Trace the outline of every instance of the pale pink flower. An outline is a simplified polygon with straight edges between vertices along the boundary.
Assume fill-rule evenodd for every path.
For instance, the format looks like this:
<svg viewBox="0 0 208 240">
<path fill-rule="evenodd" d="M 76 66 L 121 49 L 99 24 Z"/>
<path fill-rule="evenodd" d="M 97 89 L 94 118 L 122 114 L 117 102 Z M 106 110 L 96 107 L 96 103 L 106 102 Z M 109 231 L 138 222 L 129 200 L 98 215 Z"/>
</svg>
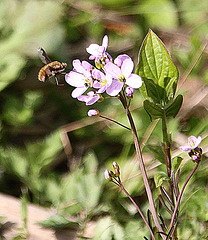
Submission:
<svg viewBox="0 0 208 240">
<path fill-rule="evenodd" d="M 190 136 L 188 139 L 188 140 L 185 146 L 181 146 L 180 149 L 183 151 L 189 151 L 198 147 L 201 142 L 202 139 L 199 135 L 197 139 L 195 136 Z"/>
<path fill-rule="evenodd" d="M 65 79 L 68 84 L 74 87 L 76 87 L 72 92 L 72 97 L 75 98 L 76 98 L 82 95 L 88 88 L 92 86 L 92 84 L 93 84 L 91 75 L 92 65 L 85 61 L 81 62 L 79 59 L 73 61 L 73 65 L 74 69 L 67 74 L 66 73 Z"/>
<path fill-rule="evenodd" d="M 119 93 L 122 89 L 124 85 L 125 84 L 133 88 L 140 88 L 142 85 L 142 80 L 140 76 L 132 73 L 134 66 L 134 64 L 131 58 L 126 58 L 122 63 L 120 68 L 115 64 L 111 62 L 108 62 L 104 67 L 104 68 L 106 75 L 110 75 L 112 79 L 112 83 L 111 84 L 106 90 L 107 94 L 111 96 L 115 96 L 119 94 Z"/>
<path fill-rule="evenodd" d="M 90 54 L 92 55 L 88 58 L 91 60 L 96 60 L 96 61 L 103 58 L 105 55 L 106 50 L 108 45 L 108 37 L 106 34 L 103 39 L 102 44 L 101 46 L 97 44 L 90 44 L 90 46 L 85 50 Z"/>
</svg>

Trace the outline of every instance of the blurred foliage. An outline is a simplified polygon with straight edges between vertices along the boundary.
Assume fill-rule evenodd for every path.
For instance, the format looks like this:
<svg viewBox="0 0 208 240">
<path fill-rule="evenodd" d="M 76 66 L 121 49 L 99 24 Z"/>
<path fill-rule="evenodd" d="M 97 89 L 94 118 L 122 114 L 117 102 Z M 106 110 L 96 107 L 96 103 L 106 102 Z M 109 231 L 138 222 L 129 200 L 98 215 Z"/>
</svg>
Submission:
<svg viewBox="0 0 208 240">
<path fill-rule="evenodd" d="M 186 141 L 187 135 L 203 136 L 202 146 L 204 153 L 204 158 L 185 191 L 182 201 L 183 207 L 181 211 L 182 216 L 178 232 L 179 239 L 206 239 L 208 234 L 206 229 L 207 215 L 207 174 L 208 164 L 207 159 L 208 131 L 207 102 L 207 89 L 208 75 L 206 42 L 208 34 L 207 14 L 208 0 L 199 1 L 195 0 L 161 0 L 100 0 L 55 1 L 43 0 L 0 0 L 0 7 L 0 112 L 0 175 L 1 191 L 18 197 L 22 195 L 21 187 L 27 188 L 30 201 L 43 206 L 51 206 L 56 208 L 58 213 L 42 223 L 45 227 L 62 228 L 79 226 L 79 236 L 87 236 L 86 232 L 90 223 L 95 227 L 89 236 L 95 239 L 131 239 L 149 237 L 147 229 L 125 195 L 115 187 L 104 180 L 103 172 L 106 167 L 110 169 L 113 161 L 117 161 L 120 166 L 122 179 L 129 192 L 140 205 L 143 212 L 147 213 L 148 205 L 138 165 L 134 158 L 134 149 L 131 133 L 108 122 L 101 122 L 84 127 L 79 127 L 80 120 L 84 124 L 88 108 L 81 103 L 70 97 L 71 86 L 57 87 L 49 83 L 38 82 L 37 77 L 38 71 L 43 65 L 38 58 L 37 47 L 43 47 L 52 60 L 68 62 L 68 69 L 71 69 L 71 60 L 77 58 L 88 59 L 85 49 L 92 42 L 100 43 L 104 34 L 108 34 L 110 41 L 108 51 L 114 56 L 125 52 L 135 59 L 136 67 L 139 48 L 150 27 L 165 43 L 179 71 L 179 88 L 175 91 L 184 95 L 184 104 L 177 117 L 169 121 L 168 128 L 171 132 L 173 141 L 174 166 L 181 168 L 180 185 L 184 182 L 194 165 L 186 154 L 177 150 Z M 138 90 L 132 102 L 133 115 L 141 141 L 144 142 L 143 152 L 150 182 L 154 186 L 154 177 L 165 186 L 165 176 L 160 172 L 165 172 L 164 159 L 161 143 L 162 137 L 160 121 L 154 126 L 149 117 L 142 107 L 144 101 Z M 101 104 L 94 105 L 105 115 L 117 119 L 124 124 L 128 124 L 126 117 L 116 99 L 107 99 Z M 68 156 L 60 137 L 63 133 L 64 125 L 75 121 L 75 130 L 67 133 L 73 149 Z M 158 194 L 158 188 L 154 193 L 155 199 Z M 24 230 L 17 238 L 21 239 Z M 150 131 L 150 137 L 146 137 Z"/>
</svg>

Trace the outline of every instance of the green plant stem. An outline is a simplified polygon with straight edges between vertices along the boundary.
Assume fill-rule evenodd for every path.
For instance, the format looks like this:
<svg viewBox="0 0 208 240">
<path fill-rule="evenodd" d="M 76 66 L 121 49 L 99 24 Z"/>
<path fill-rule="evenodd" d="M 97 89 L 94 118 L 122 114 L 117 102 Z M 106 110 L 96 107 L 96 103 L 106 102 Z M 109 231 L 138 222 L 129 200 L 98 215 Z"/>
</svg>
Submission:
<svg viewBox="0 0 208 240">
<path fill-rule="evenodd" d="M 120 181 L 120 186 L 121 188 L 125 193 L 131 201 L 136 208 L 142 218 L 149 230 L 152 238 L 154 240 L 156 240 L 154 236 L 153 232 L 150 226 L 144 216 L 140 209 L 136 203 L 130 195 L 126 190 Z"/>
<path fill-rule="evenodd" d="M 197 164 L 188 177 L 185 182 L 178 197 L 176 204 L 171 220 L 170 228 L 168 229 L 171 229 L 174 225 L 176 214 L 178 210 L 181 198 L 185 188 L 188 183 L 190 179 L 193 175 L 197 168 L 198 168 L 200 161 L 198 161 Z M 170 238 L 172 235 L 173 234 L 170 234 Z"/>
<path fill-rule="evenodd" d="M 163 233 L 163 230 L 159 222 L 157 215 L 153 198 L 147 175 L 140 147 L 136 129 L 133 119 L 128 107 L 125 97 L 121 94 L 120 94 L 119 98 L 126 112 L 132 131 L 134 141 L 137 157 L 142 175 L 145 187 L 147 194 L 148 200 L 150 205 L 150 209 L 153 217 L 154 222 L 159 232 Z M 161 236 L 164 240 L 165 238 L 165 237 L 162 233 Z"/>
<path fill-rule="evenodd" d="M 163 145 L 165 156 L 167 171 L 168 176 L 170 179 L 171 175 L 171 161 L 170 146 L 170 142 L 168 137 L 167 124 L 167 120 L 165 115 L 164 113 L 164 117 L 162 119 L 162 124 L 163 140 Z"/>
<path fill-rule="evenodd" d="M 120 123 L 115 120 L 109 118 L 101 115 L 99 117 L 103 118 L 104 119 L 108 120 L 117 124 L 125 128 L 126 128 L 126 129 L 131 131 L 131 129 Z"/>
<path fill-rule="evenodd" d="M 174 190 L 173 183 L 171 179 L 171 172 L 172 168 L 171 163 L 171 143 L 168 135 L 167 124 L 167 119 L 165 113 L 162 119 L 162 123 L 163 141 L 163 147 L 165 156 L 167 172 L 169 179 L 170 179 L 168 183 L 169 193 L 171 199 L 173 204 L 175 204 L 174 195 Z M 177 231 L 175 227 L 174 235 L 174 239 L 178 239 L 177 236 Z"/>
</svg>

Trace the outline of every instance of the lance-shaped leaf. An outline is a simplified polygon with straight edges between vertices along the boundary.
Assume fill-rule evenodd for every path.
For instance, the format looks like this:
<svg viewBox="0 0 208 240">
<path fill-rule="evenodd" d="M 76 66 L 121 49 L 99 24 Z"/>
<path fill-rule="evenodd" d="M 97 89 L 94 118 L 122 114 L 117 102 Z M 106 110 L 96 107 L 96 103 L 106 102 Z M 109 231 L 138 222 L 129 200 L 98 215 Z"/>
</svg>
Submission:
<svg viewBox="0 0 208 240">
<path fill-rule="evenodd" d="M 160 202 L 161 203 L 165 210 L 171 214 L 172 214 L 172 210 L 170 210 L 168 206 L 166 204 L 164 200 L 160 194 L 159 195 L 158 197 Z"/>
<path fill-rule="evenodd" d="M 172 174 L 172 180 L 174 192 L 176 200 L 177 201 L 179 194 L 179 188 L 177 184 L 176 186 L 175 173 L 173 169 Z"/>
<path fill-rule="evenodd" d="M 175 100 L 170 102 L 165 108 L 160 105 L 149 101 L 150 100 L 145 100 L 143 105 L 146 111 L 149 115 L 152 121 L 153 120 L 160 118 L 175 117 L 179 111 L 182 105 L 183 99 L 182 95 L 178 95 Z"/>
<path fill-rule="evenodd" d="M 153 230 L 152 225 L 151 217 L 151 213 L 149 209 L 147 211 L 147 215 L 148 223 L 151 229 Z"/>
<path fill-rule="evenodd" d="M 177 171 L 183 159 L 184 158 L 182 158 L 178 156 L 176 158 L 175 156 L 172 160 L 172 167 L 175 172 Z"/>
<path fill-rule="evenodd" d="M 178 76 L 178 71 L 171 58 L 166 48 L 163 43 L 151 29 L 149 31 L 142 44 L 139 54 L 139 64 L 135 72 L 142 77 L 144 84 L 140 89 L 145 99 L 149 99 L 155 103 L 159 103 L 164 106 L 171 100 L 174 98 L 175 93 L 177 84 Z M 153 89 L 155 89 L 155 94 L 151 94 Z"/>
<path fill-rule="evenodd" d="M 170 206 L 170 207 L 174 209 L 174 206 L 170 197 L 164 187 L 160 186 L 160 190 L 163 197 L 168 203 Z"/>
<path fill-rule="evenodd" d="M 166 225 L 164 220 L 160 213 L 158 213 L 158 215 L 161 221 L 163 229 L 166 230 L 164 229 L 168 230 L 167 225 Z"/>
<path fill-rule="evenodd" d="M 182 95 L 178 95 L 174 101 L 167 107 L 165 109 L 166 117 L 175 117 L 179 111 L 182 105 L 183 99 Z"/>
<path fill-rule="evenodd" d="M 149 101 L 150 100 L 145 100 L 143 104 L 144 106 L 144 108 L 149 115 L 152 121 L 153 120 L 160 118 L 163 118 L 164 116 L 164 110 L 158 105 L 154 103 Z"/>
</svg>

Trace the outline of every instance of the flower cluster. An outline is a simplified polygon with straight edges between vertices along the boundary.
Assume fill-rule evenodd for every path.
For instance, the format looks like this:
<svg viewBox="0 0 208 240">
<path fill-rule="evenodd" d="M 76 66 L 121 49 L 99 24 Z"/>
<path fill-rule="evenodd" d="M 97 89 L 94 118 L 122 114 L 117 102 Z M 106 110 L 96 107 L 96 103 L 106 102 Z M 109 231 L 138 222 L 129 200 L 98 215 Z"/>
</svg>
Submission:
<svg viewBox="0 0 208 240">
<path fill-rule="evenodd" d="M 86 61 L 82 61 L 82 62 L 78 59 L 73 61 L 73 70 L 66 74 L 65 78 L 66 82 L 75 88 L 72 92 L 72 97 L 77 99 L 86 103 L 86 105 L 91 105 L 98 101 L 103 99 L 102 95 L 105 91 L 109 96 L 117 96 L 123 89 L 128 99 L 133 97 L 134 89 L 142 87 L 142 80 L 140 76 L 136 74 L 132 73 L 134 66 L 132 59 L 128 55 L 124 54 L 120 55 L 113 60 L 111 56 L 106 51 L 108 44 L 108 37 L 104 35 L 103 41 L 101 47 L 97 44 L 92 44 L 85 50 L 92 55 L 88 58 L 95 61 L 95 67 Z"/>
<path fill-rule="evenodd" d="M 197 162 L 201 160 L 202 150 L 202 149 L 198 147 L 200 145 L 202 138 L 200 136 L 197 138 L 194 136 L 190 136 L 188 139 L 188 140 L 185 146 L 181 146 L 180 149 L 183 151 L 189 151 L 189 153 L 188 153 L 190 157 L 191 157 L 194 162 Z"/>
</svg>

